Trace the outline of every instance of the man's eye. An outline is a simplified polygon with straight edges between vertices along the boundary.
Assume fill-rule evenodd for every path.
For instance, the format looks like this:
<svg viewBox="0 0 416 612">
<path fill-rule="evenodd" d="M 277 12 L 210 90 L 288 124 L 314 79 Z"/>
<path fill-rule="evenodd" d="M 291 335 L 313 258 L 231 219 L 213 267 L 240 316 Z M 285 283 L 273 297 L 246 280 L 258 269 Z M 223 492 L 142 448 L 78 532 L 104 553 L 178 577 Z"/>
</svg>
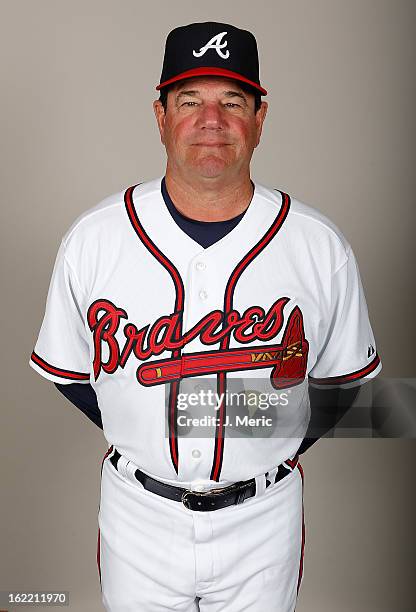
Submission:
<svg viewBox="0 0 416 612">
<path fill-rule="evenodd" d="M 236 107 L 240 106 L 240 105 L 236 103 L 232 103 L 231 102 L 227 103 L 224 105 L 232 107 Z"/>
<path fill-rule="evenodd" d="M 185 106 L 188 105 L 193 105 L 198 103 L 194 101 L 186 101 L 188 102 L 184 102 L 182 105 L 182 106 L 185 105 Z"/>
</svg>

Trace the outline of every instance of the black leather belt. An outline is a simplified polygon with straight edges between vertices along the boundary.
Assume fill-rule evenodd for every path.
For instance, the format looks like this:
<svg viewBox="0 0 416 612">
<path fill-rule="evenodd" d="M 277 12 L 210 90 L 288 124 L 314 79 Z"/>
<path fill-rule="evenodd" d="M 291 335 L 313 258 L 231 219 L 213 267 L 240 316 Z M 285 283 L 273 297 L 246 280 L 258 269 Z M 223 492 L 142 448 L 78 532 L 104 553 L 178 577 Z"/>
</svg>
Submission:
<svg viewBox="0 0 416 612">
<path fill-rule="evenodd" d="M 255 478 L 244 481 L 240 481 L 228 486 L 209 490 L 202 492 L 194 491 L 180 487 L 174 486 L 157 480 L 138 469 L 137 468 L 134 474 L 136 479 L 141 483 L 146 490 L 166 498 L 183 503 L 187 509 L 198 511 L 212 511 L 232 505 L 243 503 L 247 499 L 255 495 L 256 491 L 256 485 Z M 295 466 L 298 460 L 298 455 L 289 463 L 293 466 L 291 470 L 283 464 L 279 465 L 274 481 L 275 484 L 290 473 Z M 118 470 L 118 461 L 121 456 L 116 448 L 110 458 L 110 461 L 116 470 Z M 267 479 L 268 473 L 266 473 L 266 487 L 272 485 L 271 481 Z"/>
</svg>

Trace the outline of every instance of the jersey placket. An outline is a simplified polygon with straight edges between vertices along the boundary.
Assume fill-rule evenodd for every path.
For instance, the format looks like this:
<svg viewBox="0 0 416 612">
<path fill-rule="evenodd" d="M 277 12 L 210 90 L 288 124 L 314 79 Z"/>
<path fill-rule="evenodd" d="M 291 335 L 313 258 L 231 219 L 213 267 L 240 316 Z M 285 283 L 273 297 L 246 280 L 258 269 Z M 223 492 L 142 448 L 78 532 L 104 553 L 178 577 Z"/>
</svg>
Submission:
<svg viewBox="0 0 416 612">
<path fill-rule="evenodd" d="M 217 412 L 212 403 L 206 404 L 207 396 L 205 392 L 208 384 L 212 389 L 211 381 L 215 382 L 216 376 L 212 374 L 207 376 L 200 376 L 184 377 L 181 382 L 181 392 L 192 393 L 194 397 L 199 396 L 203 405 L 196 418 L 196 423 L 192 428 L 191 436 L 180 436 L 178 441 L 180 458 L 178 475 L 180 480 L 187 481 L 208 482 L 214 449 L 215 426 L 211 427 L 209 436 L 204 426 L 205 435 L 201 434 L 201 428 L 198 424 L 198 417 L 205 416 L 211 421 L 216 418 Z M 205 250 L 193 257 L 189 262 L 185 286 L 185 305 L 183 319 L 183 334 L 187 332 L 208 314 L 215 310 L 221 310 L 223 292 L 219 282 L 215 263 L 209 255 L 209 250 Z M 204 345 L 198 336 L 188 343 L 184 349 L 182 355 L 217 348 L 217 344 L 210 346 Z M 192 418 L 192 410 L 188 415 Z M 176 413 L 181 415 L 181 410 Z"/>
</svg>

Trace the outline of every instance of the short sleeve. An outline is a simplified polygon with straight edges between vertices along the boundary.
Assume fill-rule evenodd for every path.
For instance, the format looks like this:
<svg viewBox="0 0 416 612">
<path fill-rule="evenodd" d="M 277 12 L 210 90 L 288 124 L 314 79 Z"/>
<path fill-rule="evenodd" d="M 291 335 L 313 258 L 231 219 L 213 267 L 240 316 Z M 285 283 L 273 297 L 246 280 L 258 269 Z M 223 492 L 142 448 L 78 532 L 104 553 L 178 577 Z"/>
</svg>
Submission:
<svg viewBox="0 0 416 612">
<path fill-rule="evenodd" d="M 382 367 L 370 321 L 363 288 L 356 259 L 349 244 L 347 250 L 347 259 L 335 273 L 332 277 L 330 314 L 326 333 L 318 350 L 318 356 L 316 362 L 309 373 L 309 382 L 315 386 L 353 386 L 365 382 L 379 373 Z"/>
<path fill-rule="evenodd" d="M 82 305 L 83 301 L 81 288 L 73 270 L 68 262 L 65 252 L 65 243 L 63 239 L 58 251 L 52 274 L 46 301 L 46 306 L 43 320 L 37 340 L 29 361 L 29 365 L 40 374 L 51 381 L 62 384 L 90 382 L 90 358 Z"/>
</svg>

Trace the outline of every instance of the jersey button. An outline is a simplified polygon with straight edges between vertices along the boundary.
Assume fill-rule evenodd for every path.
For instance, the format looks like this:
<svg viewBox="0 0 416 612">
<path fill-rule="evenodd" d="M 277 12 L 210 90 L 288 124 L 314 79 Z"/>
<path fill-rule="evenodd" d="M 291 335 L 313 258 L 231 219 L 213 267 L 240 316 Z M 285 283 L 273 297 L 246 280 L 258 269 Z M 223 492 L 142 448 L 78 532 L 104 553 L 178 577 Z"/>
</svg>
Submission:
<svg viewBox="0 0 416 612">
<path fill-rule="evenodd" d="M 199 296 L 201 300 L 206 300 L 208 296 L 207 292 L 203 290 L 202 289 L 199 293 Z"/>
<path fill-rule="evenodd" d="M 192 457 L 195 458 L 200 458 L 201 456 L 201 451 L 197 449 L 193 449 L 192 452 Z"/>
<path fill-rule="evenodd" d="M 206 268 L 206 264 L 203 262 L 200 261 L 196 263 L 196 269 L 199 271 L 205 270 Z"/>
</svg>

